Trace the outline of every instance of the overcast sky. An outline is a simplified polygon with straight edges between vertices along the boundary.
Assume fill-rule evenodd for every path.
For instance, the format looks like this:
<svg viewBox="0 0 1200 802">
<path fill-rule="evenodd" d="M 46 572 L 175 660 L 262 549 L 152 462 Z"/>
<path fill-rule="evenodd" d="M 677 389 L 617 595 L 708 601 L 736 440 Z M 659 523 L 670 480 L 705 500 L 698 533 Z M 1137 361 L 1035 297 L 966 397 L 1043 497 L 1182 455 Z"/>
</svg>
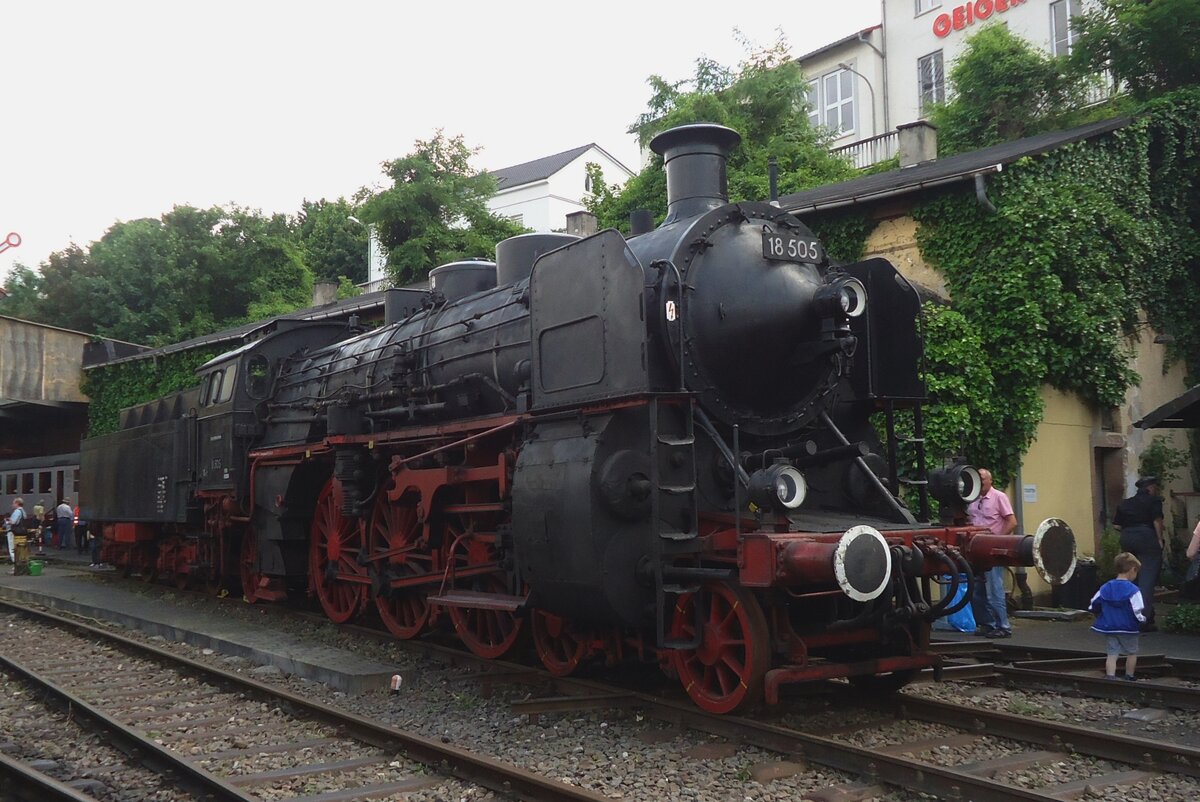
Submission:
<svg viewBox="0 0 1200 802">
<path fill-rule="evenodd" d="M 5 0 L 0 19 L 0 242 L 10 230 L 23 236 L 23 245 L 0 253 L 0 280 L 17 261 L 33 268 L 72 241 L 87 246 L 116 221 L 159 216 L 175 205 L 235 204 L 294 214 L 303 199 L 335 198 L 381 182 L 380 162 L 405 155 L 440 128 L 482 149 L 474 165 L 494 170 L 594 141 L 636 172 L 639 154 L 627 127 L 647 107 L 649 74 L 675 80 L 688 77 L 701 54 L 733 66 L 745 55 L 734 28 L 758 44 L 771 44 L 779 27 L 796 55 L 880 22 L 880 0 L 799 0 L 776 4 L 626 2 L 477 2 L 470 0 L 427 2 L 208 0 L 204 2 Z"/>
</svg>

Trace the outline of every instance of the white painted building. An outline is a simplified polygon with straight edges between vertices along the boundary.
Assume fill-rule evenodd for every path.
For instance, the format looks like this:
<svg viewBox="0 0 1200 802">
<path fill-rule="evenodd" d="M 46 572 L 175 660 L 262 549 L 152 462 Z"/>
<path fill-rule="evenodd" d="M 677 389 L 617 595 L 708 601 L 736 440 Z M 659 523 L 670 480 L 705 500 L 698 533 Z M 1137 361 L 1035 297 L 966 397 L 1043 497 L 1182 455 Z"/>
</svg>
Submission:
<svg viewBox="0 0 1200 802">
<path fill-rule="evenodd" d="M 928 104 L 944 101 L 951 90 L 946 77 L 972 34 L 987 24 L 1005 24 L 1015 34 L 1050 53 L 1065 56 L 1073 44 L 1074 35 L 1069 29 L 1068 20 L 1079 13 L 1086 0 L 881 0 L 881 24 L 862 30 L 798 58 L 810 82 L 811 119 L 835 132 L 834 147 L 850 150 L 861 167 L 895 154 L 895 127 L 925 118 Z"/>
<path fill-rule="evenodd" d="M 629 169 L 597 145 L 593 143 L 539 159 L 489 172 L 498 180 L 498 191 L 487 204 L 494 214 L 507 217 L 536 232 L 560 231 L 565 229 L 567 215 L 585 210 L 581 200 L 592 191 L 585 166 L 590 162 L 600 166 L 605 183 L 623 185 L 633 174 Z"/>
</svg>

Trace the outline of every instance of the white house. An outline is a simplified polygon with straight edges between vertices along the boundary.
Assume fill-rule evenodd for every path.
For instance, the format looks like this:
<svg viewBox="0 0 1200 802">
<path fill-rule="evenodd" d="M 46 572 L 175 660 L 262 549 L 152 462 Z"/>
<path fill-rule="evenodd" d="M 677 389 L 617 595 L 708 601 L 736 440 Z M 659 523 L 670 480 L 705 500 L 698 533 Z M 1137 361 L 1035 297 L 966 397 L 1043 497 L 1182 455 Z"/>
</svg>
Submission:
<svg viewBox="0 0 1200 802">
<path fill-rule="evenodd" d="M 498 181 L 498 191 L 487 204 L 494 214 L 507 217 L 536 232 L 547 232 L 565 229 L 567 214 L 585 210 L 581 199 L 592 191 L 585 166 L 590 163 L 599 164 L 606 184 L 622 184 L 634 175 L 631 171 L 596 144 L 592 143 L 566 151 L 490 172 Z"/>
<path fill-rule="evenodd" d="M 949 90 L 946 77 L 957 57 L 964 51 L 967 40 L 985 24 L 1004 24 L 1015 34 L 1056 56 L 1069 53 L 1075 39 L 1068 20 L 1080 13 L 1087 0 L 881 0 L 882 24 L 859 31 L 798 58 L 808 78 L 812 122 L 824 125 L 835 133 L 834 148 L 847 150 L 862 167 L 896 154 L 895 127 L 926 118 L 929 104 L 944 101 Z"/>
</svg>

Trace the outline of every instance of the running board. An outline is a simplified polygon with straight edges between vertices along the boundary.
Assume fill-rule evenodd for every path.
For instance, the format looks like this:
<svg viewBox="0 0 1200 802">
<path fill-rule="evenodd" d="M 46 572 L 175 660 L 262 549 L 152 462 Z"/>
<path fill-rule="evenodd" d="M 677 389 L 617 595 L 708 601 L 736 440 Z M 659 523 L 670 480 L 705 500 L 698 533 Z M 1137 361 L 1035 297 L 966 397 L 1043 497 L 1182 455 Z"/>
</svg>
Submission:
<svg viewBox="0 0 1200 802">
<path fill-rule="evenodd" d="M 443 607 L 452 607 L 515 612 L 523 608 L 527 601 L 527 597 L 465 590 L 456 590 L 445 594 L 427 597 L 427 602 Z"/>
</svg>

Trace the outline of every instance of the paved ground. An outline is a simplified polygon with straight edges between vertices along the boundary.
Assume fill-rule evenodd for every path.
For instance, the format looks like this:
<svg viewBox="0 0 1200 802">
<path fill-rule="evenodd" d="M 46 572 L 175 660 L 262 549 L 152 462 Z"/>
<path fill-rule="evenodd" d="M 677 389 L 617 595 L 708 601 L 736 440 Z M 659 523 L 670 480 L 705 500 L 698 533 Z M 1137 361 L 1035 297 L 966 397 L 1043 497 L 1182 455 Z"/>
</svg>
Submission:
<svg viewBox="0 0 1200 802">
<path fill-rule="evenodd" d="M 348 651 L 305 643 L 302 639 L 274 630 L 267 621 L 259 625 L 231 620 L 218 612 L 163 605 L 161 601 L 137 594 L 136 587 L 89 580 L 89 557 L 67 550 L 47 553 L 43 576 L 11 576 L 7 565 L 0 566 L 0 597 L 70 611 L 231 654 L 242 656 L 352 693 L 385 685 L 393 672 L 390 667 L 360 657 Z M 1003 643 L 1071 649 L 1103 654 L 1104 638 L 1090 630 L 1090 615 L 1075 621 L 1013 619 L 1014 636 Z M 1200 636 L 1159 632 L 1142 635 L 1141 651 L 1143 655 L 1164 654 L 1170 657 L 1200 659 Z M 971 634 L 937 631 L 934 636 L 941 640 L 977 640 Z M 1170 607 L 1160 604 L 1160 621 Z"/>
<path fill-rule="evenodd" d="M 268 620 L 259 625 L 235 620 L 215 609 L 205 610 L 163 604 L 161 600 L 136 593 L 137 586 L 95 581 L 86 574 L 112 569 L 90 569 L 90 557 L 68 550 L 48 552 L 42 576 L 13 576 L 7 562 L 0 567 L 0 598 L 21 603 L 33 603 L 110 622 L 226 654 L 244 657 L 256 663 L 275 666 L 284 672 L 321 682 L 351 694 L 386 686 L 395 670 L 391 667 L 359 656 L 349 651 L 313 644 L 271 627 Z"/>
</svg>

